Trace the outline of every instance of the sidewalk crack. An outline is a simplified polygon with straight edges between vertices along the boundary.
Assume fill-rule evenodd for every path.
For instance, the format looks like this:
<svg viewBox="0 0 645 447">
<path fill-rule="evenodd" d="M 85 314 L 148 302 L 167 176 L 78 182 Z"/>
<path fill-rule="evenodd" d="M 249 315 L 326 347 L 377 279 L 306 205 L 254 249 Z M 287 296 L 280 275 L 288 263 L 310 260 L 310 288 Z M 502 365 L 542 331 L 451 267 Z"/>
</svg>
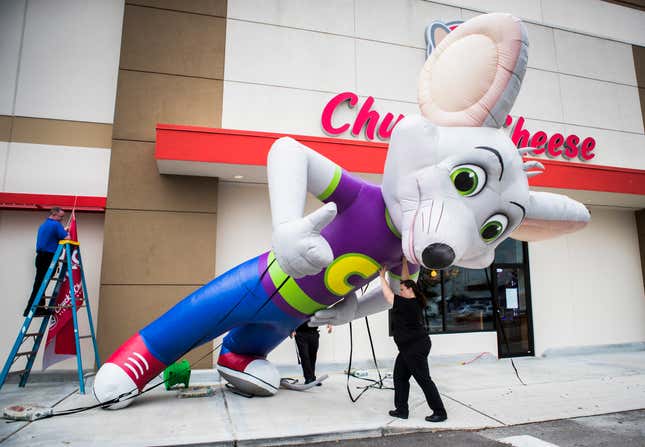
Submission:
<svg viewBox="0 0 645 447">
<path fill-rule="evenodd" d="M 233 445 L 237 446 L 239 440 L 235 428 L 229 407 L 223 382 L 223 380 L 220 375 L 220 390 L 221 390 L 224 403 L 228 420 L 231 428 L 231 433 L 232 437 Z"/>
</svg>

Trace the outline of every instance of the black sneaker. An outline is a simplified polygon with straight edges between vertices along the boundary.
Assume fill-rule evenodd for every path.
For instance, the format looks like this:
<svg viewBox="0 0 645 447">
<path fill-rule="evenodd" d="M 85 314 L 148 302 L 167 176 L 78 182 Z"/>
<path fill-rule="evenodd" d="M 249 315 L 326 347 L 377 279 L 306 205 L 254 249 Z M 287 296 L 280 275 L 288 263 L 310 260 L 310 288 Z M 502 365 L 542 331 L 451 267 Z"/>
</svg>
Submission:
<svg viewBox="0 0 645 447">
<path fill-rule="evenodd" d="M 390 410 L 389 413 L 390 416 L 403 419 L 408 419 L 408 415 L 409 414 L 400 412 L 397 410 Z"/>
<path fill-rule="evenodd" d="M 37 308 L 37 309 L 34 313 L 34 317 L 43 317 L 50 316 L 52 313 L 53 312 L 49 309 Z"/>
<path fill-rule="evenodd" d="M 447 420 L 447 415 L 444 411 L 443 413 L 439 412 L 434 412 L 432 415 L 425 417 L 425 420 L 429 422 L 435 423 L 442 422 L 446 420 Z"/>
</svg>

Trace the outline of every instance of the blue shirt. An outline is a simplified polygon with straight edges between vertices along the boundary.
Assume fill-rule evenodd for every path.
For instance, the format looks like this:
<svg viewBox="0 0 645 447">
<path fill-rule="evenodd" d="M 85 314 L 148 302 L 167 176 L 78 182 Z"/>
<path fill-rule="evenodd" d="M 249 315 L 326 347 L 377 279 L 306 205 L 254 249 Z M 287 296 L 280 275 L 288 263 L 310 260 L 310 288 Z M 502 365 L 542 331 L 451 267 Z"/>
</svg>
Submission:
<svg viewBox="0 0 645 447">
<path fill-rule="evenodd" d="M 37 237 L 36 252 L 40 251 L 53 253 L 56 251 L 59 241 L 67 237 L 67 233 L 60 222 L 49 218 L 47 218 L 39 228 Z"/>
</svg>

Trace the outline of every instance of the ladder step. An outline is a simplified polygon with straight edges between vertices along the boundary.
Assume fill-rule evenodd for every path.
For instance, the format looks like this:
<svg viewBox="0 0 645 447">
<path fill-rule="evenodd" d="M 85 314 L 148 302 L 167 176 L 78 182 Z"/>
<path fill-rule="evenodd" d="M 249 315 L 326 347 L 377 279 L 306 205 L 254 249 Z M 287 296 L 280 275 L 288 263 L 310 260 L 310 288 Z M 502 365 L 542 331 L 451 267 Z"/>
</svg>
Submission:
<svg viewBox="0 0 645 447">
<path fill-rule="evenodd" d="M 70 309 L 74 307 L 72 305 L 68 305 L 62 306 L 55 305 L 53 306 L 38 306 L 39 308 L 50 309 Z M 79 305 L 75 307 L 77 308 L 77 309 L 85 307 L 85 305 Z"/>
<path fill-rule="evenodd" d="M 36 332 L 34 333 L 26 333 L 24 336 L 24 338 L 31 337 L 36 337 L 42 335 L 44 335 L 44 332 Z"/>
<path fill-rule="evenodd" d="M 7 374 L 7 376 L 11 376 L 20 374 L 21 375 L 28 371 L 25 369 L 21 369 L 23 370 L 11 371 Z"/>
<path fill-rule="evenodd" d="M 79 339 L 86 339 L 91 338 L 91 335 L 82 335 L 84 336 L 79 336 Z"/>
<path fill-rule="evenodd" d="M 37 353 L 37 351 L 33 350 L 31 351 L 20 352 L 16 353 L 15 357 L 26 356 Z"/>
</svg>

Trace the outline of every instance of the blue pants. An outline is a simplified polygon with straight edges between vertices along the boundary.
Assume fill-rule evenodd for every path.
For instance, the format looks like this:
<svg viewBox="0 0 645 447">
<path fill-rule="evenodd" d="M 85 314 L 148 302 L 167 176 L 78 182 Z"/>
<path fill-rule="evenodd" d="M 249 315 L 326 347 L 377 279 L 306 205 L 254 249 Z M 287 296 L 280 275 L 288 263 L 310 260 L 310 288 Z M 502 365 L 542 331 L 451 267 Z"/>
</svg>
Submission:
<svg viewBox="0 0 645 447">
<path fill-rule="evenodd" d="M 286 314 L 276 306 L 261 284 L 261 274 L 269 274 L 259 270 L 259 256 L 246 262 L 221 275 L 188 296 L 160 317 L 141 330 L 140 334 L 151 353 L 164 364 L 169 365 L 194 348 L 212 340 L 225 332 L 230 331 L 224 339 L 221 354 L 228 352 L 264 357 L 287 337 L 303 320 Z"/>
</svg>

